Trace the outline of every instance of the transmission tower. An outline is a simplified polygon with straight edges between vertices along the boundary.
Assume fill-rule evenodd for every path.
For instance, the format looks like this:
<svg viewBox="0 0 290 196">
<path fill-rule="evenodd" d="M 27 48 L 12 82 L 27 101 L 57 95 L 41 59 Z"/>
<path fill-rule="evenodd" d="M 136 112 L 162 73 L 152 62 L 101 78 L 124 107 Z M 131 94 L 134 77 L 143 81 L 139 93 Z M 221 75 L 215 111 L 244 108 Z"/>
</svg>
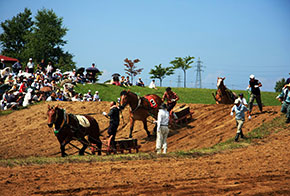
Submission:
<svg viewBox="0 0 290 196">
<path fill-rule="evenodd" d="M 182 76 L 178 75 L 177 86 L 178 88 L 181 87 L 181 77 Z"/>
<path fill-rule="evenodd" d="M 199 56 L 197 63 L 196 68 L 195 72 L 196 70 L 196 76 L 195 87 L 198 88 L 202 88 L 201 72 L 203 71 L 202 69 L 203 65 L 201 64 L 204 62 L 200 61 L 200 57 Z"/>
</svg>

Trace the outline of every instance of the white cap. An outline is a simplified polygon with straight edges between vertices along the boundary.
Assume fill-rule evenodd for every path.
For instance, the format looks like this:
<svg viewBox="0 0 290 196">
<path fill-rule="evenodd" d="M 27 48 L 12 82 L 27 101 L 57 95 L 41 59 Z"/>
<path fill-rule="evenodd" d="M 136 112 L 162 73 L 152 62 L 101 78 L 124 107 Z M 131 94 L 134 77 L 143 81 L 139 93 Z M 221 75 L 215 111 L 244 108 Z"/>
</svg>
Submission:
<svg viewBox="0 0 290 196">
<path fill-rule="evenodd" d="M 236 99 L 234 103 L 235 104 L 241 103 L 240 102 L 240 100 L 238 99 Z"/>
<path fill-rule="evenodd" d="M 4 61 L 4 59 L 1 59 L 1 61 Z"/>
<path fill-rule="evenodd" d="M 96 94 L 100 92 L 96 91 L 95 91 Z"/>
<path fill-rule="evenodd" d="M 250 76 L 250 79 L 254 79 L 255 77 L 252 73 Z"/>
<path fill-rule="evenodd" d="M 88 90 L 88 92 L 91 92 L 91 90 Z"/>
<path fill-rule="evenodd" d="M 32 58 L 29 58 L 29 60 L 32 60 Z"/>
</svg>

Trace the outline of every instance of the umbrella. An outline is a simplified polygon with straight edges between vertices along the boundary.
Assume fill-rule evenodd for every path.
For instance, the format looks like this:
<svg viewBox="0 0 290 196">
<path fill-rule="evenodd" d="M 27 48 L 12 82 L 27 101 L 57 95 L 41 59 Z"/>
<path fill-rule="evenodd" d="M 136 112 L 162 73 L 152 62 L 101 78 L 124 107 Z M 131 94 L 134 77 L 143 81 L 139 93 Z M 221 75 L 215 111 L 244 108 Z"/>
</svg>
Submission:
<svg viewBox="0 0 290 196">
<path fill-rule="evenodd" d="M 76 74 L 84 75 L 83 74 L 83 73 L 85 70 L 86 69 L 82 67 L 78 69 L 77 68 Z"/>
<path fill-rule="evenodd" d="M 86 69 L 86 72 L 92 72 L 99 73 L 100 72 L 98 68 L 94 67 L 90 67 Z"/>
<path fill-rule="evenodd" d="M 70 71 L 67 71 L 62 74 L 64 75 L 70 75 L 74 72 Z"/>
<path fill-rule="evenodd" d="M 40 91 L 43 92 L 51 92 L 52 90 L 52 88 L 48 86 L 47 86 L 40 88 Z"/>
<path fill-rule="evenodd" d="M 114 73 L 113 75 L 112 73 L 112 77 L 118 77 L 122 76 L 118 73 Z"/>
</svg>

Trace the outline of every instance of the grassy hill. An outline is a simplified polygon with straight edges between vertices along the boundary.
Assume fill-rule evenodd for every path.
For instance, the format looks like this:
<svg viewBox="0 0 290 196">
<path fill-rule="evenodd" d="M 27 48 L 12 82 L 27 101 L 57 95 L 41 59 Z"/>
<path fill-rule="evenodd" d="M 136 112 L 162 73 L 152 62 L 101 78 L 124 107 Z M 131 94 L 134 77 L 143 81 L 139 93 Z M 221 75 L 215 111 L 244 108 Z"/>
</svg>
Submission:
<svg viewBox="0 0 290 196">
<path fill-rule="evenodd" d="M 119 96 L 120 98 L 120 93 L 122 90 L 126 90 L 130 89 L 130 91 L 134 92 L 139 95 L 143 96 L 147 94 L 156 94 L 161 97 L 165 91 L 166 87 L 159 87 L 157 90 L 146 87 L 141 87 L 135 86 L 124 88 L 126 87 L 122 87 L 106 84 L 86 84 L 84 85 L 77 85 L 75 88 L 76 92 L 85 94 L 89 90 L 91 90 L 93 95 L 97 91 L 99 91 L 100 98 L 105 101 L 110 101 L 114 100 L 116 101 Z M 215 104 L 215 100 L 213 98 L 212 93 L 216 93 L 216 89 L 205 89 L 183 88 L 172 88 L 172 90 L 178 94 L 180 98 L 180 103 L 194 103 L 211 104 Z M 269 106 L 280 105 L 279 101 L 275 99 L 278 93 L 270 92 L 262 92 L 262 101 L 264 105 Z M 248 96 L 247 91 L 237 90 L 232 91 L 238 94 L 242 92 L 247 100 Z"/>
</svg>

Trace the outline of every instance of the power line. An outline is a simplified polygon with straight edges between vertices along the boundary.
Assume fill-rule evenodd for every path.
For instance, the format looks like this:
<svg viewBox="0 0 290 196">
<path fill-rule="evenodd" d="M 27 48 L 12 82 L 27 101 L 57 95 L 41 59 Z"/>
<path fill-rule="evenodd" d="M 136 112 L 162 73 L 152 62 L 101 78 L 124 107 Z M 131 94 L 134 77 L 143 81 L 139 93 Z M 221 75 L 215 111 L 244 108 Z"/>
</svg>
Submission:
<svg viewBox="0 0 290 196">
<path fill-rule="evenodd" d="M 203 71 L 202 69 L 203 65 L 201 64 L 204 62 L 200 61 L 200 57 L 199 56 L 197 63 L 196 68 L 195 72 L 196 70 L 196 76 L 195 87 L 198 88 L 202 88 L 201 72 Z"/>
</svg>

